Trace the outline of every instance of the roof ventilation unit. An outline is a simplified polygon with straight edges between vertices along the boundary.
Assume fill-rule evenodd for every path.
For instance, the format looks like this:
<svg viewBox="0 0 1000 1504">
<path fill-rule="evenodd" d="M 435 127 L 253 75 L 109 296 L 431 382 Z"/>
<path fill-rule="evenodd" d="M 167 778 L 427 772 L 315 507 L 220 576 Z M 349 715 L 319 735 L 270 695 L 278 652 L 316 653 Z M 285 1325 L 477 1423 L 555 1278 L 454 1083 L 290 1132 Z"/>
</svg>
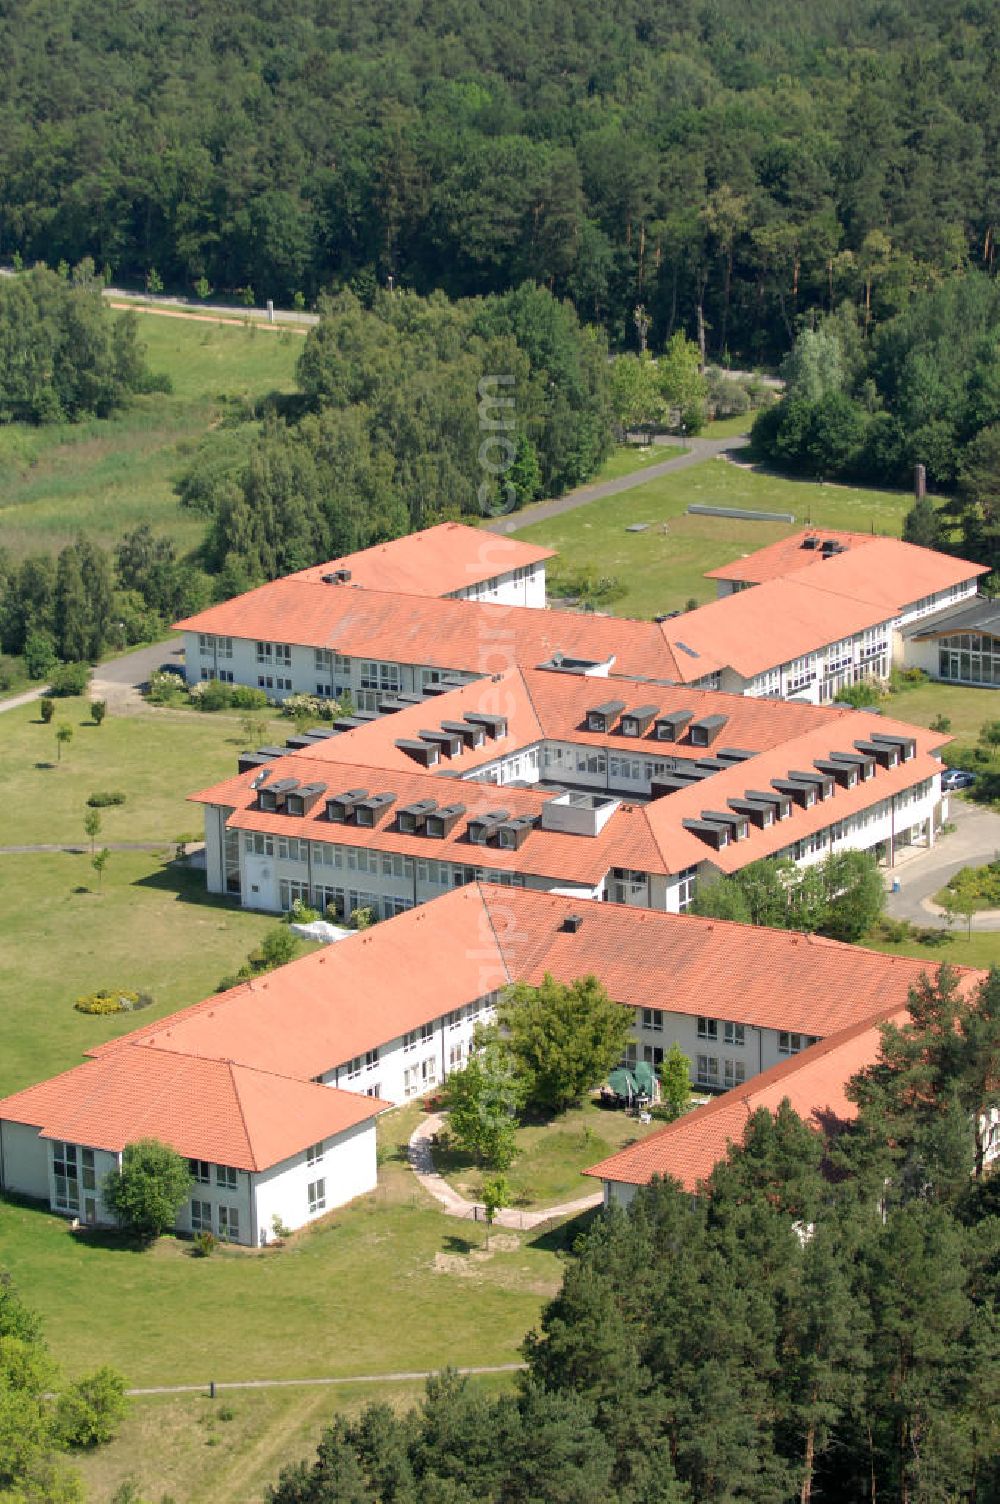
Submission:
<svg viewBox="0 0 1000 1504">
<path fill-rule="evenodd" d="M 815 550 L 819 547 L 820 541 L 819 537 L 815 535 L 807 535 L 802 542 L 801 547 L 806 550 Z"/>
<path fill-rule="evenodd" d="M 338 569 L 322 575 L 322 582 L 334 585 L 342 585 L 350 582 L 352 575 L 351 569 L 345 568 L 338 568 Z"/>
<path fill-rule="evenodd" d="M 578 933 L 582 926 L 583 922 L 583 916 L 578 914 L 572 914 L 565 917 L 560 928 L 564 932 L 573 934 Z"/>
<path fill-rule="evenodd" d="M 537 817 L 532 815 L 523 815 L 499 824 L 496 828 L 497 845 L 504 849 L 520 849 L 535 826 Z"/>
</svg>

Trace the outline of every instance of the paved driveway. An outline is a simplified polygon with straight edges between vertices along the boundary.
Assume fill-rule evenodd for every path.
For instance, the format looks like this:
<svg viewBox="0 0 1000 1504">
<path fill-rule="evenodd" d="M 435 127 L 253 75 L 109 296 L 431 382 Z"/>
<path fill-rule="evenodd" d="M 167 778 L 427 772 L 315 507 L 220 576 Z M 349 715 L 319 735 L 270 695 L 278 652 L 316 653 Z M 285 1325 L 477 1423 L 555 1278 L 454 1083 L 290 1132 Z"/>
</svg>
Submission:
<svg viewBox="0 0 1000 1504">
<path fill-rule="evenodd" d="M 952 795 L 950 801 L 950 818 L 957 826 L 956 831 L 939 839 L 935 846 L 903 862 L 893 874 L 900 884 L 900 892 L 888 896 L 887 911 L 892 918 L 907 920 L 924 926 L 947 927 L 945 917 L 923 906 L 961 867 L 983 865 L 1000 857 L 1000 815 Z M 972 928 L 980 930 L 1000 930 L 1000 914 L 976 916 Z"/>
</svg>

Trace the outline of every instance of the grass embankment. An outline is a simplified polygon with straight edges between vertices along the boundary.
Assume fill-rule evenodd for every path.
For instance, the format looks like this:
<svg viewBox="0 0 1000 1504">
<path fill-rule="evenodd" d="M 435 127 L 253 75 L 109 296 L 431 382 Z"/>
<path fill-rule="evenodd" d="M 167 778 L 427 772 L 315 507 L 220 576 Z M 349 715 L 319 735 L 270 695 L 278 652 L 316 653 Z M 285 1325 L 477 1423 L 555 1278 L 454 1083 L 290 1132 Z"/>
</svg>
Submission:
<svg viewBox="0 0 1000 1504">
<path fill-rule="evenodd" d="M 517 531 L 518 538 L 552 547 L 560 553 L 559 570 L 569 573 L 587 569 L 619 578 L 628 589 L 612 608 L 617 615 L 644 617 L 684 607 L 690 598 L 703 604 L 715 598 L 714 582 L 704 579 L 705 572 L 773 542 L 807 525 L 898 535 L 912 499 L 907 493 L 789 480 L 719 458 L 655 479 L 624 493 L 592 502 L 556 518 L 533 524 L 528 520 Z M 686 514 L 690 503 L 791 513 L 796 523 L 754 522 Z M 648 530 L 628 534 L 627 526 L 646 522 Z"/>
<path fill-rule="evenodd" d="M 156 532 L 169 535 L 182 553 L 200 543 L 205 519 L 179 507 L 172 485 L 202 438 L 217 425 L 230 399 L 255 400 L 269 393 L 294 390 L 294 367 L 303 345 L 299 336 L 137 314 L 150 369 L 171 376 L 173 392 L 139 397 L 126 412 L 111 419 L 45 427 L 17 424 L 0 426 L 0 545 L 17 557 L 33 552 L 58 550 L 82 529 L 103 546 L 113 547 L 125 531 L 147 520 Z M 248 445 L 258 426 L 247 421 L 227 439 Z"/>
<path fill-rule="evenodd" d="M 200 813 L 183 795 L 233 773 L 241 736 L 233 718 L 157 710 L 91 724 L 85 700 L 59 701 L 56 721 L 74 727 L 74 739 L 57 762 L 54 728 L 39 723 L 37 705 L 6 712 L 0 726 L 5 751 L 0 768 L 0 789 L 5 815 L 1 845 L 79 844 L 80 853 L 0 853 L 0 1094 L 77 1063 L 87 1047 L 210 993 L 221 976 L 237 967 L 275 920 L 206 895 L 204 874 L 173 865 L 174 843 L 184 834 L 198 838 Z M 111 790 L 126 794 L 124 805 L 102 809 L 97 845 L 131 842 L 163 843 L 153 852 L 113 852 L 101 882 L 92 868 L 83 822 L 90 793 Z M 153 994 L 155 1006 L 139 1016 L 93 1017 L 75 1013 L 72 1004 L 78 994 L 117 984 Z"/>
<path fill-rule="evenodd" d="M 526 1123 L 518 1128 L 516 1156 L 508 1176 L 514 1207 L 540 1208 L 577 1199 L 599 1189 L 599 1183 L 582 1177 L 582 1170 L 662 1126 L 655 1122 L 648 1126 L 620 1111 L 605 1109 L 592 1100 L 553 1119 Z M 454 1148 L 439 1148 L 435 1153 L 435 1166 L 453 1187 L 470 1200 L 482 1199 L 482 1174 L 471 1158 Z"/>
</svg>

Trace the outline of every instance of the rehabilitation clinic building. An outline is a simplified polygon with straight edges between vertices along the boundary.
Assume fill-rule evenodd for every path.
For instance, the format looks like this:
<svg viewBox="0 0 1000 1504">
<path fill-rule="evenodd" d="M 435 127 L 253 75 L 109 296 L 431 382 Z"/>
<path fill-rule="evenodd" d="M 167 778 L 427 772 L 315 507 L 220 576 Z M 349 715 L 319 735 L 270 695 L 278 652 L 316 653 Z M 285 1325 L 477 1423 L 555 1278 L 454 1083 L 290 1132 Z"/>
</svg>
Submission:
<svg viewBox="0 0 1000 1504">
<path fill-rule="evenodd" d="M 689 908 L 696 886 L 767 856 L 809 864 L 832 852 L 867 849 L 892 867 L 902 845 L 932 843 L 947 806 L 941 795 L 939 750 L 948 737 L 841 706 L 818 707 L 559 672 L 554 668 L 505 674 L 461 686 L 421 704 L 400 705 L 368 723 L 294 736 L 295 751 L 268 748 L 244 754 L 237 775 L 191 797 L 204 807 L 207 883 L 211 891 L 238 894 L 245 906 L 285 912 L 298 899 L 347 919 L 358 908 L 388 917 L 478 880 L 680 913 Z"/>
<path fill-rule="evenodd" d="M 467 1060 L 477 1022 L 491 1018 L 499 995 L 515 981 L 537 984 L 548 974 L 565 983 L 592 973 L 635 1019 L 626 1058 L 657 1064 L 675 1039 L 690 1057 L 694 1080 L 707 1089 L 739 1088 L 797 1058 L 812 1059 L 816 1050 L 881 1013 L 900 1009 L 922 970 L 920 962 L 788 932 L 604 905 L 581 906 L 563 896 L 474 884 L 93 1049 L 84 1064 L 0 1101 L 0 1185 L 92 1225 L 110 1221 L 100 1187 L 127 1144 L 147 1135 L 165 1141 L 189 1159 L 192 1190 L 176 1224 L 181 1232 L 207 1231 L 254 1246 L 273 1236 L 272 1217 L 295 1229 L 376 1186 L 374 1117 L 391 1103 L 423 1096 Z"/>
</svg>

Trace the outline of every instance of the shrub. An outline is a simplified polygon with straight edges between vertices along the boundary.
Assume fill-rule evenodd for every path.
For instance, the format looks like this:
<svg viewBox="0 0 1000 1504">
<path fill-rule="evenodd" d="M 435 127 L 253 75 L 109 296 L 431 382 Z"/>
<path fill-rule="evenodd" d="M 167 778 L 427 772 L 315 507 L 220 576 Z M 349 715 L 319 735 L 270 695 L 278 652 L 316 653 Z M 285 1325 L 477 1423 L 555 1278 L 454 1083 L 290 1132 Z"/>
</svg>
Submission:
<svg viewBox="0 0 1000 1504">
<path fill-rule="evenodd" d="M 57 697 L 69 697 L 82 695 L 85 691 L 90 678 L 90 666 L 85 663 L 65 663 L 54 669 L 50 676 L 50 693 Z"/>
<path fill-rule="evenodd" d="M 229 691 L 230 698 L 229 703 L 235 708 L 250 710 L 258 710 L 266 707 L 268 703 L 267 696 L 264 690 L 257 687 L 240 684 L 226 687 Z"/>
<path fill-rule="evenodd" d="M 103 989 L 96 992 L 79 996 L 74 1004 L 75 1010 L 88 1015 L 108 1015 L 138 1011 L 151 1005 L 153 1001 L 152 996 L 132 990 L 116 989 Z"/>
<path fill-rule="evenodd" d="M 290 1236 L 291 1230 L 282 1220 L 279 1214 L 275 1213 L 272 1217 L 271 1222 L 272 1231 L 273 1235 L 276 1240 L 285 1240 Z"/>
<path fill-rule="evenodd" d="M 0 692 L 4 692 L 10 689 L 14 681 L 15 671 L 15 665 L 11 659 L 0 655 Z"/>
<path fill-rule="evenodd" d="M 56 1403 L 56 1431 L 63 1445 L 76 1448 L 91 1448 L 111 1441 L 128 1409 L 124 1378 L 111 1367 L 103 1366 L 90 1374 L 81 1377 L 60 1394 Z"/>
<path fill-rule="evenodd" d="M 295 720 L 308 717 L 313 720 L 333 720 L 336 702 L 301 693 L 288 696 L 281 705 L 281 715 Z"/>
<path fill-rule="evenodd" d="M 55 704 L 54 700 L 48 697 L 43 697 L 40 702 L 40 713 L 42 722 L 46 724 L 50 724 L 55 714 Z"/>
<path fill-rule="evenodd" d="M 835 700 L 839 703 L 848 704 L 857 709 L 876 706 L 879 702 L 880 696 L 879 690 L 876 684 L 869 680 L 862 680 L 857 683 L 842 687 L 835 696 Z"/>
<path fill-rule="evenodd" d="M 119 791 L 99 791 L 91 794 L 85 803 L 92 808 L 100 808 L 123 805 L 126 801 L 126 795 Z"/>
<path fill-rule="evenodd" d="M 218 1240 L 211 1231 L 203 1230 L 195 1235 L 193 1242 L 193 1252 L 196 1257 L 210 1257 L 218 1245 Z"/>
<path fill-rule="evenodd" d="M 232 686 L 215 679 L 211 679 L 194 686 L 190 693 L 192 702 L 201 710 L 207 712 L 216 712 L 230 707 L 233 703 L 233 695 Z"/>
<path fill-rule="evenodd" d="M 156 670 L 151 674 L 145 696 L 151 703 L 161 705 L 182 703 L 189 697 L 186 683 L 175 674 Z"/>
<path fill-rule="evenodd" d="M 950 732 L 952 726 L 952 722 L 950 718 L 939 713 L 930 723 L 930 729 L 935 732 L 942 733 L 946 733 Z"/>
<path fill-rule="evenodd" d="M 90 706 L 90 711 L 91 719 L 95 725 L 100 726 L 105 718 L 107 711 L 107 702 L 103 700 L 94 700 Z"/>
<path fill-rule="evenodd" d="M 307 924 L 315 922 L 321 918 L 318 910 L 309 906 L 302 899 L 296 898 L 286 917 L 289 923 Z"/>
</svg>

